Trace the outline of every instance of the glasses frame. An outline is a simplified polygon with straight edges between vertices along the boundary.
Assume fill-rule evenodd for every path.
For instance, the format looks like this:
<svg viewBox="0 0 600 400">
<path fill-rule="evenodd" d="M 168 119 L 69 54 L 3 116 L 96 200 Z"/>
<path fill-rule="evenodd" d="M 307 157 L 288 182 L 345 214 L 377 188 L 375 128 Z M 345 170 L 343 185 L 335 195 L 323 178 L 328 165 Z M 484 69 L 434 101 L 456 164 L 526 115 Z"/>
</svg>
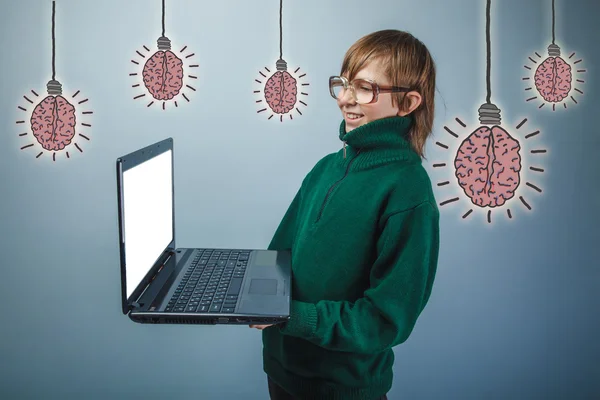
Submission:
<svg viewBox="0 0 600 400">
<path fill-rule="evenodd" d="M 350 89 L 354 100 L 359 104 L 370 104 L 374 103 L 378 101 L 378 97 L 380 93 L 406 93 L 414 90 L 414 89 L 405 87 L 391 86 L 380 86 L 374 81 L 366 79 L 356 79 L 351 82 L 347 81 L 349 80 L 343 76 L 330 76 L 329 81 L 330 94 L 334 99 L 338 100 L 339 98 L 334 94 L 333 89 L 332 83 L 335 78 L 341 80 L 344 86 L 344 90 Z M 354 87 L 354 83 L 358 81 L 362 81 L 367 82 L 371 85 L 373 93 L 373 97 L 371 101 L 367 103 L 358 103 L 357 96 Z"/>
</svg>

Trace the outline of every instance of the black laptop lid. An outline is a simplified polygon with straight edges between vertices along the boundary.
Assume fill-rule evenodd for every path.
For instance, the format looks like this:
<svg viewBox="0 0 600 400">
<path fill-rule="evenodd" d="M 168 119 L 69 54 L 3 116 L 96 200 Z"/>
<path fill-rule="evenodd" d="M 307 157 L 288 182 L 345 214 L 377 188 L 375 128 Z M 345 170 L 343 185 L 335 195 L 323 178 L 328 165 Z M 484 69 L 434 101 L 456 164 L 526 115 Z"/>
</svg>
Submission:
<svg viewBox="0 0 600 400">
<path fill-rule="evenodd" d="M 174 215 L 173 157 L 173 138 L 168 138 L 117 159 L 117 176 L 119 223 L 119 235 L 123 313 L 129 313 L 132 304 L 141 294 L 166 259 L 175 250 Z"/>
</svg>

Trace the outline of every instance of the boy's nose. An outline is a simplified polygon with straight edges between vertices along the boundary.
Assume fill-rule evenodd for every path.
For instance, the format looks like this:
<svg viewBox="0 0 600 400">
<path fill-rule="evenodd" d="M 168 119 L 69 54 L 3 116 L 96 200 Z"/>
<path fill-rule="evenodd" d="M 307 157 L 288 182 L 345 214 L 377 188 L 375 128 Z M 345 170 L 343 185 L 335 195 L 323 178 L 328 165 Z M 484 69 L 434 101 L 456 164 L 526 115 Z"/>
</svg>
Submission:
<svg viewBox="0 0 600 400">
<path fill-rule="evenodd" d="M 356 102 L 355 100 L 352 92 L 351 89 L 347 89 L 349 90 L 345 90 L 343 94 L 339 100 L 340 105 L 349 104 L 355 104 Z"/>
</svg>

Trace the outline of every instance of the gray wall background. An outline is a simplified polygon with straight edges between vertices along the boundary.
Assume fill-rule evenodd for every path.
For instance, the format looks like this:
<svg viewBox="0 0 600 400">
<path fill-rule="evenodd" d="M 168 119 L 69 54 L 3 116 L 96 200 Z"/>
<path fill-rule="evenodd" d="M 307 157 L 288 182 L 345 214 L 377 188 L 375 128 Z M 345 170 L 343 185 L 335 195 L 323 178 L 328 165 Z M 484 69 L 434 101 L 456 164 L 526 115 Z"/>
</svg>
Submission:
<svg viewBox="0 0 600 400">
<path fill-rule="evenodd" d="M 93 113 L 87 133 L 91 141 L 80 140 L 83 153 L 73 150 L 53 163 L 48 153 L 36 160 L 37 150 L 19 148 L 30 141 L 18 136 L 23 130 L 14 123 L 24 115 L 16 106 L 29 106 L 22 97 L 32 89 L 43 95 L 51 75 L 50 0 L 11 1 L 1 0 L 0 187 L 1 260 L 0 301 L 0 398 L 127 398 L 268 399 L 266 380 L 261 366 L 261 332 L 247 327 L 151 326 L 136 325 L 120 312 L 117 211 L 114 163 L 117 157 L 172 135 L 176 142 L 176 234 L 179 246 L 265 248 L 302 179 L 318 159 L 342 146 L 336 135 L 341 116 L 327 89 L 327 76 L 337 73 L 346 49 L 362 35 L 384 28 L 406 29 L 426 43 L 438 64 L 438 92 L 434 139 L 428 143 L 426 164 L 434 183 L 452 179 L 452 170 L 432 168 L 434 162 L 452 162 L 453 154 L 433 144 L 437 140 L 455 148 L 459 142 L 444 131 L 445 124 L 464 135 L 478 127 L 477 109 L 485 100 L 485 0 L 362 1 L 284 1 L 283 54 L 290 67 L 300 66 L 310 87 L 303 115 L 282 123 L 257 112 L 254 80 L 265 65 L 272 69 L 279 54 L 279 1 L 167 1 L 166 33 L 177 51 L 186 44 L 198 62 L 196 92 L 187 91 L 190 100 L 164 111 L 132 97 L 142 92 L 132 89 L 135 51 L 145 45 L 154 50 L 161 31 L 160 1 L 57 1 L 57 75 L 68 96 L 79 89 Z M 526 101 L 523 64 L 536 51 L 545 57 L 551 38 L 550 0 L 505 0 L 492 2 L 492 101 L 502 109 L 503 125 L 518 138 L 539 128 L 542 133 L 523 146 L 549 149 L 544 156 L 523 155 L 525 164 L 545 168 L 544 174 L 523 173 L 525 178 L 543 189 L 541 194 L 521 184 L 520 192 L 532 207 L 530 212 L 517 201 L 511 203 L 512 221 L 501 210 L 489 225 L 480 209 L 463 221 L 468 205 L 464 199 L 442 207 L 442 241 L 438 275 L 431 299 L 408 342 L 396 347 L 395 380 L 389 399 L 588 399 L 600 397 L 600 353 L 598 232 L 600 196 L 597 150 L 600 143 L 597 125 L 600 3 L 590 0 L 557 0 L 557 41 L 565 57 L 575 51 L 586 71 L 577 104 L 554 112 Z M 457 184 L 436 188 L 438 202 L 460 195 Z M 469 127 L 459 130 L 454 118 L 459 117 Z M 526 117 L 529 121 L 517 133 L 515 126 Z"/>
</svg>

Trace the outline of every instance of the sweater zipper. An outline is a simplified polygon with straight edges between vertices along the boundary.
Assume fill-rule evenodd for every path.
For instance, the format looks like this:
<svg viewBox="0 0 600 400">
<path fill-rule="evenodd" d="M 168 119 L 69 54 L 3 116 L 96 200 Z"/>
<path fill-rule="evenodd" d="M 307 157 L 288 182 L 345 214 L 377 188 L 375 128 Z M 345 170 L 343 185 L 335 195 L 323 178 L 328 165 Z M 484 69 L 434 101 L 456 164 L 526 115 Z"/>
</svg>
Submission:
<svg viewBox="0 0 600 400">
<path fill-rule="evenodd" d="M 357 153 L 353 159 L 349 162 L 345 172 L 342 178 L 340 179 L 331 186 L 328 191 L 323 202 L 316 221 L 317 223 L 320 220 L 326 203 L 333 189 L 339 184 L 343 181 L 348 174 L 351 166 L 360 153 L 361 149 L 360 148 L 357 152 Z"/>
</svg>

